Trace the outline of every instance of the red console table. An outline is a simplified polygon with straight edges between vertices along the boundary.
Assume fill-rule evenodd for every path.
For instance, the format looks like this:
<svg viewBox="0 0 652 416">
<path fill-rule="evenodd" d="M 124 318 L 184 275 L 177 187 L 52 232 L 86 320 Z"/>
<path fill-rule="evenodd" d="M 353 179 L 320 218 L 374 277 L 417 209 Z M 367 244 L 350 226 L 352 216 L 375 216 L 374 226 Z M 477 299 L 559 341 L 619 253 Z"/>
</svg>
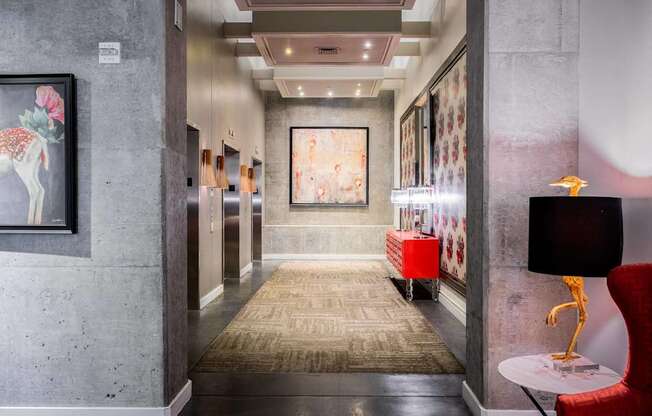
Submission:
<svg viewBox="0 0 652 416">
<path fill-rule="evenodd" d="M 406 280 L 407 286 L 406 290 L 407 294 L 407 299 L 411 301 L 413 297 L 413 288 L 412 284 L 414 279 L 429 279 L 433 281 L 433 286 L 432 295 L 434 300 L 438 302 L 439 286 L 439 243 L 438 239 L 430 236 L 421 236 L 417 233 L 412 231 L 402 231 L 388 230 L 386 233 L 386 255 L 389 262 L 400 276 Z"/>
</svg>

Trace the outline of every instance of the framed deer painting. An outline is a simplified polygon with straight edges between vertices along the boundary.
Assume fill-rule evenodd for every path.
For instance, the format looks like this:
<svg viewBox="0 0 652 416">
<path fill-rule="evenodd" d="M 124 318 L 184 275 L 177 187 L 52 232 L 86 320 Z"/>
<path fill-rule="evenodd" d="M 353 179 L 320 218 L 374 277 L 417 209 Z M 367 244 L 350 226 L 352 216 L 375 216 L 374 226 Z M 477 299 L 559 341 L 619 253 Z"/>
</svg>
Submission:
<svg viewBox="0 0 652 416">
<path fill-rule="evenodd" d="M 74 76 L 70 74 L 51 75 L 22 75 L 0 76 L 0 233 L 74 233 L 76 224 L 75 175 L 76 171 L 75 148 L 75 113 Z"/>
</svg>

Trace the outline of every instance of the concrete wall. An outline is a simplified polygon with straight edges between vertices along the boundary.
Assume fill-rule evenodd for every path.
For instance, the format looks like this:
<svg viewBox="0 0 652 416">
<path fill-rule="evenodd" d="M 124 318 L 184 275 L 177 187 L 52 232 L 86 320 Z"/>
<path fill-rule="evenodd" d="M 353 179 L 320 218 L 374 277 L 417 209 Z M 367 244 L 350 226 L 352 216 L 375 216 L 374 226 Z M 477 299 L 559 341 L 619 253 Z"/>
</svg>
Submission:
<svg viewBox="0 0 652 416">
<path fill-rule="evenodd" d="M 279 93 L 266 93 L 265 98 L 266 153 L 267 161 L 265 176 L 267 200 L 264 208 L 263 255 L 284 254 L 382 254 L 384 250 L 384 232 L 392 225 L 392 206 L 389 199 L 392 186 L 392 150 L 394 97 L 392 92 L 384 91 L 375 99 L 283 99 Z M 369 207 L 289 207 L 289 128 L 294 126 L 342 126 L 369 127 Z"/>
<path fill-rule="evenodd" d="M 235 41 L 222 38 L 222 26 L 230 5 L 225 2 L 210 0 L 189 0 L 187 13 L 188 65 L 188 122 L 200 130 L 200 148 L 211 148 L 214 154 L 222 154 L 223 141 L 240 151 L 241 163 L 251 165 L 251 157 L 264 160 L 264 106 L 261 92 L 257 90 L 251 78 L 249 61 L 242 59 L 236 59 L 234 55 Z M 200 296 L 204 296 L 222 283 L 222 191 L 216 190 L 212 194 L 207 190 L 202 188 L 200 198 Z M 240 217 L 240 268 L 244 267 L 251 262 L 251 200 L 249 194 L 242 194 Z M 210 214 L 211 204 L 214 211 L 214 232 L 210 232 Z M 229 130 L 234 131 L 234 137 L 229 137 Z"/>
<path fill-rule="evenodd" d="M 186 91 L 186 41 L 185 32 L 179 31 L 174 25 L 174 0 L 165 0 L 165 45 L 164 148 L 162 152 L 162 178 L 163 194 L 162 198 L 163 242 L 163 269 L 165 278 L 163 283 L 165 360 L 165 402 L 169 403 L 188 381 L 187 345 L 187 250 L 186 161 L 186 144 L 187 140 L 186 121 L 187 104 Z M 185 13 L 186 1 L 179 1 Z"/>
<path fill-rule="evenodd" d="M 564 175 L 577 174 L 578 120 L 578 60 L 579 26 L 578 0 L 493 0 L 486 3 L 485 27 L 484 104 L 485 129 L 484 137 L 486 217 L 488 221 L 486 238 L 484 276 L 473 275 L 472 279 L 484 279 L 486 293 L 483 330 L 485 367 L 483 404 L 489 408 L 513 408 L 530 409 L 531 405 L 521 390 L 498 374 L 497 367 L 502 360 L 513 356 L 562 350 L 570 338 L 575 321 L 572 315 L 564 315 L 558 328 L 545 328 L 544 318 L 551 307 L 568 299 L 570 295 L 559 277 L 529 273 L 527 269 L 528 202 L 530 196 L 562 193 L 546 185 L 551 181 Z M 546 396 L 544 401 L 547 407 L 553 407 L 554 397 Z"/>
<path fill-rule="evenodd" d="M 172 21 L 166 20 L 166 1 L 6 0 L 0 14 L 0 73 L 44 73 L 71 72 L 77 76 L 79 233 L 74 235 L 0 235 L 0 313 L 4 335 L 0 341 L 0 406 L 163 406 L 183 382 L 180 368 L 172 369 L 174 357 L 186 354 L 173 332 L 181 330 L 173 316 L 179 307 L 176 291 L 185 299 L 185 267 L 183 257 L 172 254 L 176 246 L 169 236 L 185 232 L 185 222 L 178 214 L 186 208 L 175 204 L 175 194 L 180 191 L 178 177 L 184 178 L 183 165 L 176 165 L 185 141 L 177 118 L 184 119 L 183 99 L 173 89 L 185 90 L 180 74 L 173 75 L 176 66 L 166 63 L 166 53 L 181 54 L 180 36 L 166 31 Z M 115 66 L 98 64 L 98 41 L 118 41 L 122 43 L 122 63 Z"/>
<path fill-rule="evenodd" d="M 589 181 L 590 187 L 583 192 L 588 195 L 623 196 L 624 222 L 624 263 L 651 262 L 652 208 L 652 141 L 649 134 L 652 129 L 649 115 L 651 111 L 652 81 L 649 76 L 649 70 L 652 65 L 652 3 L 645 0 L 630 0 L 622 2 L 603 0 L 581 0 L 580 4 L 579 109 L 579 172 L 581 177 Z M 590 298 L 589 311 L 590 317 L 579 343 L 579 351 L 596 361 L 622 372 L 626 363 L 627 351 L 627 335 L 623 320 L 606 287 L 606 279 L 586 279 L 586 291 Z M 604 29 L 610 27 L 610 36 L 604 36 Z"/>
</svg>

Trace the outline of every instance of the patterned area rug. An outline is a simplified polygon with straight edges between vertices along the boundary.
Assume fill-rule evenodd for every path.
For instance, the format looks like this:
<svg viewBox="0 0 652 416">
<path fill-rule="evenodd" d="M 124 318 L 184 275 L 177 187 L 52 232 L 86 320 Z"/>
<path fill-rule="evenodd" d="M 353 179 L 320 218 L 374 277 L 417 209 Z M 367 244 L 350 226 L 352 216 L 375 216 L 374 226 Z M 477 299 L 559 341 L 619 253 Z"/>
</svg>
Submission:
<svg viewBox="0 0 652 416">
<path fill-rule="evenodd" d="M 451 353 L 426 319 L 415 307 L 404 300 L 386 277 L 387 271 L 381 262 L 288 262 L 282 264 L 244 307 L 221 335 L 215 339 L 194 370 L 199 372 L 294 373 L 423 373 L 428 374 L 451 373 L 463 373 L 464 369 Z"/>
</svg>

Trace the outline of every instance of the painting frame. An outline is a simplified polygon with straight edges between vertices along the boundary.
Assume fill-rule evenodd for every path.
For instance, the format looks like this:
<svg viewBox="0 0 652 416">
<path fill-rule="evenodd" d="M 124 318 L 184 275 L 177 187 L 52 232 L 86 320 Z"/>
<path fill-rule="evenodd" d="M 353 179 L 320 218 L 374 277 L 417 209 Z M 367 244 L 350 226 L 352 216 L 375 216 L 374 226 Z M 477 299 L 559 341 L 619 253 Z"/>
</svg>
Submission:
<svg viewBox="0 0 652 416">
<path fill-rule="evenodd" d="M 62 125 L 63 136 L 63 167 L 64 177 L 61 184 L 63 189 L 62 206 L 64 213 L 61 224 L 28 224 L 29 220 L 24 223 L 8 224 L 0 224 L 0 234 L 73 234 L 77 232 L 77 153 L 77 142 L 76 87 L 74 74 L 16 74 L 0 75 L 0 87 L 7 85 L 15 86 L 54 85 L 60 86 L 63 93 L 63 116 L 65 121 Z"/>
<path fill-rule="evenodd" d="M 463 121 L 464 127 L 463 136 L 459 137 L 458 149 L 462 149 L 462 152 L 458 152 L 458 160 L 454 161 L 464 167 L 463 190 L 463 198 L 455 205 L 463 205 L 463 209 L 457 212 L 463 216 L 459 218 L 459 233 L 455 229 L 453 234 L 457 233 L 463 244 L 462 255 L 464 266 L 463 279 L 446 269 L 443 264 L 444 260 L 444 251 L 450 248 L 448 238 L 440 239 L 440 276 L 447 285 L 462 296 L 466 297 L 466 290 L 468 259 L 468 233 L 466 229 L 468 193 L 468 160 L 466 155 L 467 141 L 467 132 L 466 117 L 468 101 L 466 83 L 463 79 L 464 85 L 463 94 L 464 110 Z M 437 190 L 439 185 L 436 173 L 437 169 L 436 165 L 439 154 L 435 148 L 439 146 L 438 139 L 438 130 L 443 123 L 438 121 L 436 115 L 439 108 L 439 98 L 437 94 L 443 81 L 449 77 L 458 64 L 463 63 L 464 68 L 462 72 L 462 78 L 467 76 L 466 62 L 467 50 L 466 39 L 463 39 L 441 67 L 428 87 L 429 97 L 429 152 L 431 157 L 430 182 Z M 423 233 L 439 238 L 434 219 L 432 230 L 428 230 Z M 459 241 L 454 241 L 456 254 L 459 249 Z M 433 216 L 441 214 L 438 212 L 431 212 Z M 451 209 L 448 203 L 446 209 Z"/>
<path fill-rule="evenodd" d="M 289 203 L 290 207 L 350 207 L 367 208 L 369 205 L 369 171 L 370 131 L 369 127 L 345 126 L 291 126 L 289 130 Z M 362 203 L 325 203 L 313 202 L 309 203 L 301 202 L 294 202 L 293 198 L 294 194 L 294 185 L 293 174 L 294 170 L 293 163 L 293 152 L 294 134 L 295 130 L 363 130 L 366 136 L 365 145 L 366 158 L 365 173 L 365 201 Z"/>
</svg>

